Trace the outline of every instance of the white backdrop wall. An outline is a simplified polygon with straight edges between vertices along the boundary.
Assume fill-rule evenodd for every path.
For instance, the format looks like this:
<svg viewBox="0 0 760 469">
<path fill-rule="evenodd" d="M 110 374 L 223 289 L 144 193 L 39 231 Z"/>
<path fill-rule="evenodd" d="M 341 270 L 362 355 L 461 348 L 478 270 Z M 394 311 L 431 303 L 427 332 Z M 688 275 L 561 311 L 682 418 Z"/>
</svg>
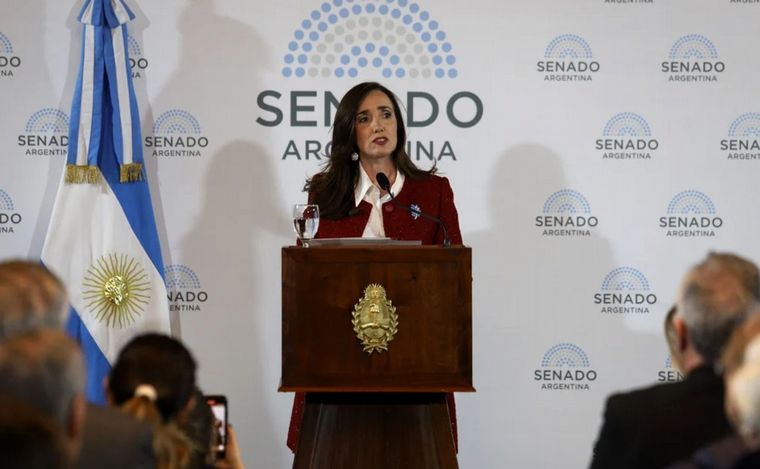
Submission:
<svg viewBox="0 0 760 469">
<path fill-rule="evenodd" d="M 289 205 L 304 200 L 303 180 L 318 170 L 334 109 L 330 103 L 359 81 L 379 80 L 395 91 L 408 108 L 413 157 L 425 168 L 433 162 L 417 146 L 427 149 L 454 187 L 464 239 L 474 249 L 474 378 L 478 393 L 458 396 L 461 467 L 582 467 L 587 465 L 607 394 L 675 377 L 660 328 L 684 270 L 711 249 L 730 250 L 760 260 L 757 174 L 760 154 L 759 58 L 753 46 L 760 40 L 760 3 L 756 0 L 578 0 L 558 2 L 517 1 L 347 0 L 254 1 L 234 0 L 131 1 L 139 18 L 131 25 L 130 52 L 143 125 L 147 165 L 173 302 L 175 328 L 199 360 L 201 385 L 208 393 L 226 393 L 247 464 L 257 468 L 287 468 L 293 459 L 284 444 L 292 395 L 276 393 L 280 370 L 280 247 L 294 242 L 289 222 Z M 54 0 L 2 0 L 0 14 L 0 257 L 39 257 L 64 159 L 66 128 L 79 49 L 78 2 Z"/>
</svg>

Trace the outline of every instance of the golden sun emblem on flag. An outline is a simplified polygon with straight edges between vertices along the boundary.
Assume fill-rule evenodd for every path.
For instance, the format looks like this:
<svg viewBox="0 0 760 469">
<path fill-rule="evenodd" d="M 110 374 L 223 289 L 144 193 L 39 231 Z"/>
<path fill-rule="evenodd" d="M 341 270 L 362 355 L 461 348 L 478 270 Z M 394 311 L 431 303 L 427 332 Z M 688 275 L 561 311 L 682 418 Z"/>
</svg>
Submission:
<svg viewBox="0 0 760 469">
<path fill-rule="evenodd" d="M 137 317 L 141 315 L 150 299 L 150 279 L 141 265 L 133 258 L 125 254 L 114 254 L 103 256 L 90 266 L 83 280 L 83 297 L 87 308 L 99 322 L 104 322 L 109 327 L 124 327 L 135 321 Z"/>
</svg>

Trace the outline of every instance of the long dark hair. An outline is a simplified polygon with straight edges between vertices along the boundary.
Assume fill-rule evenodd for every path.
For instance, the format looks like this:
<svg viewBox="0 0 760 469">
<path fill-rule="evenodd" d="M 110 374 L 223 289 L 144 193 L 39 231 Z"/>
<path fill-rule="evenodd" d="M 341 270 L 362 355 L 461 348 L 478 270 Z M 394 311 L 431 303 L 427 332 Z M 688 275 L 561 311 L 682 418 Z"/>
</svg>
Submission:
<svg viewBox="0 0 760 469">
<path fill-rule="evenodd" d="M 320 216 L 330 219 L 344 218 L 354 206 L 354 188 L 359 178 L 359 162 L 351 160 L 351 154 L 359 151 L 356 143 L 355 120 L 359 105 L 370 92 L 377 90 L 383 92 L 392 103 L 397 124 L 397 145 L 392 155 L 393 161 L 397 169 L 407 177 L 417 180 L 427 178 L 436 172 L 435 166 L 427 171 L 419 169 L 412 161 L 406 151 L 406 132 L 403 118 L 396 97 L 390 90 L 376 82 L 365 82 L 355 86 L 346 93 L 338 105 L 333 125 L 331 147 L 329 158 L 321 172 L 305 182 L 304 191 L 308 191 L 310 202 L 320 206 Z"/>
<path fill-rule="evenodd" d="M 187 405 L 195 389 L 195 374 L 197 365 L 191 354 L 180 341 L 165 335 L 149 333 L 133 338 L 121 351 L 109 376 L 108 387 L 115 402 L 123 411 L 139 420 L 149 423 L 153 428 L 153 446 L 158 469 L 176 469 L 186 467 L 190 459 L 193 443 L 179 428 L 177 420 L 181 412 Z M 137 388 L 146 384 L 154 389 L 154 396 L 135 393 Z"/>
</svg>

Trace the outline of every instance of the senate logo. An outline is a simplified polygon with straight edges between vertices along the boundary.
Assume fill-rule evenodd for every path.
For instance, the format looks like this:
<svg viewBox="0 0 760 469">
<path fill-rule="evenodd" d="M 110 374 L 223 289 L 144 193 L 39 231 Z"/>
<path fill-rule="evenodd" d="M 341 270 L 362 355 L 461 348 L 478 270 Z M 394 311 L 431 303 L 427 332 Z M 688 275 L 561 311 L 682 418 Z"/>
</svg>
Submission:
<svg viewBox="0 0 760 469">
<path fill-rule="evenodd" d="M 28 118 L 24 127 L 24 132 L 17 136 L 18 145 L 24 152 L 26 156 L 67 156 L 69 117 L 62 111 L 52 108 L 44 108 L 35 112 Z"/>
<path fill-rule="evenodd" d="M 101 257 L 89 267 L 82 284 L 82 291 L 87 311 L 95 317 L 99 322 L 104 323 L 109 327 L 117 327 L 122 328 L 134 322 L 143 312 L 150 299 L 151 288 L 149 276 L 138 262 L 133 258 L 125 254 L 112 253 Z"/>
<path fill-rule="evenodd" d="M 667 207 L 667 215 L 659 218 L 659 227 L 664 230 L 667 237 L 714 237 L 723 225 L 723 219 L 717 215 L 717 210 L 712 200 L 705 193 L 695 190 L 687 190 L 678 193 L 672 198 Z"/>
<path fill-rule="evenodd" d="M 164 267 L 164 275 L 170 307 L 170 311 L 178 312 L 193 311 L 201 311 L 202 304 L 208 300 L 208 293 L 202 289 L 199 277 L 194 271 L 185 265 L 174 264 Z"/>
<path fill-rule="evenodd" d="M 322 4 L 301 21 L 294 33 L 283 59 L 282 75 L 286 77 L 318 77 L 355 78 L 366 72 L 381 73 L 384 78 L 456 78 L 458 74 L 453 48 L 439 22 L 418 4 L 404 0 L 390 0 L 385 4 L 367 2 L 362 5 L 341 0 L 334 0 Z"/>
<path fill-rule="evenodd" d="M 581 348 L 571 343 L 560 343 L 550 348 L 544 355 L 539 369 L 534 370 L 534 381 L 541 383 L 541 390 L 565 390 L 586 391 L 590 389 L 590 384 L 597 379 L 597 372 L 591 368 L 589 358 Z"/>
<path fill-rule="evenodd" d="M 640 271 L 627 265 L 613 269 L 605 276 L 598 292 L 594 294 L 594 304 L 601 307 L 600 312 L 609 314 L 642 313 L 650 313 L 650 308 L 657 303 L 657 296 L 652 290 L 646 276 Z"/>
<path fill-rule="evenodd" d="M 735 161 L 757 161 L 760 157 L 760 113 L 754 112 L 749 112 L 738 116 L 730 125 L 728 131 L 728 137 L 720 141 L 720 150 L 726 153 L 727 159 Z"/>
<path fill-rule="evenodd" d="M 585 82 L 593 80 L 593 75 L 600 71 L 600 63 L 594 59 L 591 46 L 585 39 L 575 34 L 563 34 L 552 39 L 545 48 L 544 59 L 537 62 L 537 71 L 542 74 L 544 81 L 561 82 L 571 81 L 576 82 L 581 81 Z"/>
<path fill-rule="evenodd" d="M 659 147 L 659 141 L 653 137 L 653 132 L 648 122 L 641 115 L 631 112 L 622 112 L 611 117 L 604 126 L 602 133 L 602 137 L 597 139 L 595 143 L 595 149 L 601 153 L 603 159 L 612 160 L 650 160 Z"/>
<path fill-rule="evenodd" d="M 136 39 L 132 36 L 128 34 L 127 40 L 127 44 L 131 74 L 133 79 L 138 79 L 142 78 L 149 65 L 148 60 L 143 55 L 142 48 Z"/>
<path fill-rule="evenodd" d="M 0 189 L 0 234 L 13 234 L 22 221 L 22 216 L 15 208 L 12 198 L 8 193 Z"/>
<path fill-rule="evenodd" d="M 717 82 L 720 75 L 726 71 L 726 64 L 720 60 L 717 48 L 707 37 L 697 34 L 690 34 L 677 39 L 670 49 L 668 60 L 661 62 L 661 72 L 667 74 L 669 82 L 683 83 L 688 82 Z"/>
<path fill-rule="evenodd" d="M 587 199 L 579 192 L 569 189 L 562 189 L 550 195 L 543 206 L 543 213 L 535 217 L 535 226 L 541 229 L 542 236 L 576 237 L 585 237 L 591 235 L 591 228 L 595 228 L 599 221 L 592 213 L 591 207 Z"/>
<path fill-rule="evenodd" d="M 13 46 L 9 38 L 0 31 L 0 79 L 5 78 L 12 78 L 21 66 L 22 61 L 20 57 L 16 54 L 14 52 Z"/>
<path fill-rule="evenodd" d="M 201 157 L 202 153 L 209 143 L 208 139 L 203 134 L 199 121 L 189 112 L 179 109 L 173 109 L 163 113 L 155 120 L 153 128 L 153 136 L 145 136 L 145 145 L 154 157 Z"/>
<path fill-rule="evenodd" d="M 332 89 L 345 78 L 353 82 L 358 79 L 391 81 L 402 78 L 414 78 L 421 87 L 411 90 L 395 89 L 410 137 L 406 143 L 406 151 L 414 161 L 426 163 L 445 161 L 457 162 L 464 157 L 456 140 L 441 137 L 440 125 L 448 126 L 456 131 L 476 126 L 484 116 L 484 102 L 477 93 L 466 89 L 442 94 L 425 84 L 450 82 L 464 73 L 450 33 L 422 3 L 406 0 L 367 1 L 343 0 L 323 0 L 314 3 L 311 11 L 299 17 L 294 30 L 284 38 L 280 74 L 289 80 L 277 82 L 291 89 L 264 89 L 256 94 L 257 112 L 255 123 L 262 128 L 287 127 L 277 135 L 297 135 L 284 141 L 276 155 L 283 162 L 320 162 L 330 154 L 329 132 L 340 98 L 345 90 Z M 298 84 L 300 79 L 314 84 L 311 89 Z"/>
</svg>

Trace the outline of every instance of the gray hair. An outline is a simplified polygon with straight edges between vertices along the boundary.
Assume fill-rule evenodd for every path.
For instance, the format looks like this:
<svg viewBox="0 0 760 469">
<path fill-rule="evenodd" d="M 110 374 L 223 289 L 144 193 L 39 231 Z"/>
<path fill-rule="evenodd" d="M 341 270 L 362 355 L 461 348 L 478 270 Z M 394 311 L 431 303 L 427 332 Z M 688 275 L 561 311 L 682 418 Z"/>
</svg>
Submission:
<svg viewBox="0 0 760 469">
<path fill-rule="evenodd" d="M 733 331 L 757 310 L 760 300 L 760 274 L 756 265 L 750 261 L 733 254 L 723 253 L 710 253 L 705 260 L 691 269 L 684 280 L 677 308 L 679 315 L 683 318 L 690 339 L 696 350 L 706 362 L 712 363 L 717 361 Z"/>
<path fill-rule="evenodd" d="M 16 335 L 0 343 L 0 393 L 29 403 L 47 415 L 65 424 L 71 411 L 71 405 L 75 396 L 84 392 L 85 380 L 85 369 L 82 354 L 76 343 L 60 331 L 50 330 L 39 330 Z"/>
<path fill-rule="evenodd" d="M 10 337 L 17 334 L 42 328 L 62 329 L 67 306 L 67 298 L 64 286 L 58 278 L 44 267 L 38 263 L 22 260 L 13 260 L 0 263 L 0 340 Z"/>
</svg>

